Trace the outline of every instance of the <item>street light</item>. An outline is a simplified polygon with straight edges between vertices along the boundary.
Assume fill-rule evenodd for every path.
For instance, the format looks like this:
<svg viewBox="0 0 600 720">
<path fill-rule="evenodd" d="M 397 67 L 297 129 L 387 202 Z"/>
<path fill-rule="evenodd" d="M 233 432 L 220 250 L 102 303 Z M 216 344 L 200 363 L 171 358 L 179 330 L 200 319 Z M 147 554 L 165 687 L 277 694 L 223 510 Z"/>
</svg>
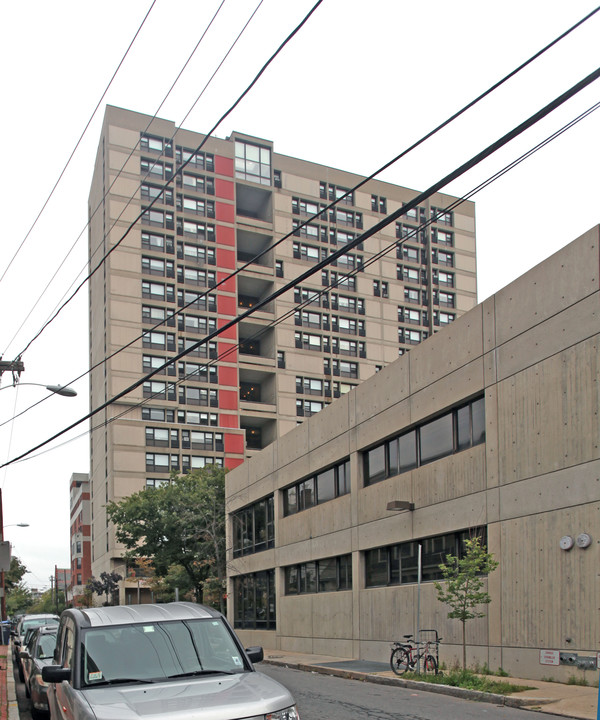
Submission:
<svg viewBox="0 0 600 720">
<path fill-rule="evenodd" d="M 55 394 L 67 397 L 73 397 L 77 396 L 77 392 L 72 388 L 68 386 L 54 385 L 46 385 L 39 383 L 17 383 L 5 386 L 0 388 L 2 390 L 9 388 L 13 388 L 28 385 L 43 387 Z"/>
</svg>

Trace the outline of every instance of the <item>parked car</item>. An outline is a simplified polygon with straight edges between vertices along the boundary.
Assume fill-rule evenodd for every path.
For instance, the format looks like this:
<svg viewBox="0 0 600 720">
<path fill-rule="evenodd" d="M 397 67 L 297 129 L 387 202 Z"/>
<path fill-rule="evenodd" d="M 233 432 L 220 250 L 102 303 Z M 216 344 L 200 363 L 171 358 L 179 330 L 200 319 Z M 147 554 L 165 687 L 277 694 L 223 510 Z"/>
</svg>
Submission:
<svg viewBox="0 0 600 720">
<path fill-rule="evenodd" d="M 161 605 L 141 605 L 65 610 L 61 617 L 54 664 L 42 668 L 42 680 L 49 683 L 48 700 L 52 720 L 134 720 L 139 717 L 154 720 L 232 720 L 269 717 L 273 720 L 297 720 L 298 716 L 293 697 L 285 687 L 255 670 L 253 663 L 263 660 L 263 648 L 255 647 L 245 650 L 224 616 L 216 610 L 192 603 L 181 602 Z"/>
<path fill-rule="evenodd" d="M 13 635 L 13 643 L 14 659 L 18 670 L 19 678 L 23 683 L 23 670 L 21 664 L 20 651 L 25 645 L 24 641 L 27 630 L 44 625 L 58 625 L 60 620 L 59 616 L 52 614 L 32 614 L 22 616 L 17 625 L 16 630 Z"/>
<path fill-rule="evenodd" d="M 42 713 L 47 714 L 49 710 L 47 698 L 47 685 L 42 679 L 42 668 L 53 661 L 58 628 L 56 624 L 49 626 L 41 626 L 33 630 L 29 641 L 20 653 L 26 694 L 31 700 L 31 714 L 34 719 L 39 718 Z"/>
</svg>

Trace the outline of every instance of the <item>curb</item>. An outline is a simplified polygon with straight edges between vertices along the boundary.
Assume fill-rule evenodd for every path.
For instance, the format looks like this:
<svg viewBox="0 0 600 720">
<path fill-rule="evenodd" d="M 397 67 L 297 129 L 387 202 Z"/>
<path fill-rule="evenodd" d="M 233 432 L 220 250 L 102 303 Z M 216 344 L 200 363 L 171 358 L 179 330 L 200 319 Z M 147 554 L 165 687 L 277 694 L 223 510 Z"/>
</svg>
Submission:
<svg viewBox="0 0 600 720">
<path fill-rule="evenodd" d="M 394 686 L 451 696 L 474 701 L 527 710 L 534 712 L 538 711 L 541 705 L 552 703 L 553 699 L 531 698 L 524 697 L 519 698 L 492 693 L 446 685 L 429 683 L 412 680 L 405 680 L 398 677 L 389 677 L 308 664 L 300 662 L 279 661 L 265 658 L 264 663 L 274 665 L 337 677 L 382 685 Z M 587 720 L 574 715 L 569 717 L 575 720 Z"/>
<path fill-rule="evenodd" d="M 19 713 L 16 692 L 16 687 L 14 678 L 13 657 L 13 646 L 11 642 L 7 647 L 6 668 L 6 682 L 7 694 L 8 720 L 19 720 Z"/>
</svg>

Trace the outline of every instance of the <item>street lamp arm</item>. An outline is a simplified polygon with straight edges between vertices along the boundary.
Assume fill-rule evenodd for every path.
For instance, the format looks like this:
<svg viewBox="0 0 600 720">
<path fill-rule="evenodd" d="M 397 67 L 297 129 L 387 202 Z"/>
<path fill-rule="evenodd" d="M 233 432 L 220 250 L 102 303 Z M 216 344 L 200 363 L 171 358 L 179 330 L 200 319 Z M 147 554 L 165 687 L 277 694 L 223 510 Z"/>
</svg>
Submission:
<svg viewBox="0 0 600 720">
<path fill-rule="evenodd" d="M 44 387 L 51 392 L 55 394 L 67 397 L 73 397 L 77 396 L 77 392 L 72 388 L 68 386 L 54 385 L 46 385 L 39 383 L 17 383 L 10 385 L 0 387 L 0 391 L 8 388 L 12 388 L 19 387 L 25 385 L 29 386 L 30 385 Z"/>
</svg>

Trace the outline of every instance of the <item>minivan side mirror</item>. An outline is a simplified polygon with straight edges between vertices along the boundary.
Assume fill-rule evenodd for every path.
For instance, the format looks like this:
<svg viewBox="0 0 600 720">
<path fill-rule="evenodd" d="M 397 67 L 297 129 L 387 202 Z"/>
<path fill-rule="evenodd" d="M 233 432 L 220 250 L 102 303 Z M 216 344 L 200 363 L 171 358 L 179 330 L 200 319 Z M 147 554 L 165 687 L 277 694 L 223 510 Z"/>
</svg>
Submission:
<svg viewBox="0 0 600 720">
<path fill-rule="evenodd" d="M 63 681 L 69 681 L 71 678 L 71 668 L 64 668 L 60 666 L 52 665 L 47 665 L 42 668 L 42 677 L 43 681 L 51 683 L 59 683 Z"/>
<path fill-rule="evenodd" d="M 248 648 L 246 648 L 246 652 L 249 658 L 252 663 L 257 663 L 263 661 L 264 655 L 263 648 L 259 646 L 255 646 Z"/>
</svg>

